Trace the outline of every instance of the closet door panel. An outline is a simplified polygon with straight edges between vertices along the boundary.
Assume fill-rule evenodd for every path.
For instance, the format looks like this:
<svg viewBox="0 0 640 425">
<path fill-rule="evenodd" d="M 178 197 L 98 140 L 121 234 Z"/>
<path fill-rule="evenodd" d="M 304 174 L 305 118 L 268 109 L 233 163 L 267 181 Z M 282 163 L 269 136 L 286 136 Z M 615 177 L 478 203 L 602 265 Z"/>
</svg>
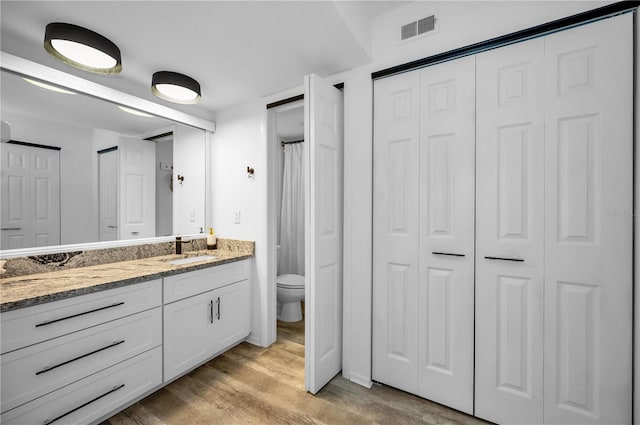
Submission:
<svg viewBox="0 0 640 425">
<path fill-rule="evenodd" d="M 475 389 L 475 415 L 499 423 L 525 423 L 540 424 L 543 420 L 543 346 L 543 267 L 544 207 L 544 39 L 537 39 L 477 55 L 476 188 L 476 258 Z"/>
<path fill-rule="evenodd" d="M 632 331 L 632 269 L 633 93 L 633 49 L 632 14 L 626 14 L 546 37 L 546 185 L 545 356 L 544 423 L 581 424 L 608 423 L 631 423 Z"/>
<path fill-rule="evenodd" d="M 426 68 L 420 72 L 420 232 L 418 386 L 418 395 L 468 413 L 473 414 L 473 406 L 474 238 L 475 126 L 475 57 L 468 57 Z"/>
<path fill-rule="evenodd" d="M 413 393 L 417 392 L 418 284 L 418 236 L 419 120 L 419 73 L 413 72 L 381 80 L 375 82 L 374 101 L 375 121 L 374 132 L 374 210 L 373 317 L 373 379 Z"/>
</svg>

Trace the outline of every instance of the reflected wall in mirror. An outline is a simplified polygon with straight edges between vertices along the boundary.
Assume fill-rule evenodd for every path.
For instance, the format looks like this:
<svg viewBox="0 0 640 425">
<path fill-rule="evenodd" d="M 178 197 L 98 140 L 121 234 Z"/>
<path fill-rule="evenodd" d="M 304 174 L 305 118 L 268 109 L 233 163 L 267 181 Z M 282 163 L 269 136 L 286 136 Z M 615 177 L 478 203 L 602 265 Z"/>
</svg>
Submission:
<svg viewBox="0 0 640 425">
<path fill-rule="evenodd" d="M 0 250 L 183 234 L 200 233 L 205 226 L 205 130 L 199 129 L 147 114 L 137 115 L 126 111 L 112 103 L 78 93 L 52 91 L 30 83 L 20 76 L 3 70 L 1 74 L 2 96 L 0 102 L 0 117 L 10 125 L 11 141 L 0 145 L 1 198 L 0 219 L 2 227 Z"/>
</svg>

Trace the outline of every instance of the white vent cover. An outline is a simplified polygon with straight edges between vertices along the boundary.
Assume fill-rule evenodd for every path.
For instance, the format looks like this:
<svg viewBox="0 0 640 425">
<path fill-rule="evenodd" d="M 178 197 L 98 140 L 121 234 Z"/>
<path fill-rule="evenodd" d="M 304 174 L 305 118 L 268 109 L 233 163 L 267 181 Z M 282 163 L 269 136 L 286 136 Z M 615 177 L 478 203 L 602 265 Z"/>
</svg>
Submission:
<svg viewBox="0 0 640 425">
<path fill-rule="evenodd" d="M 435 14 L 430 16 L 426 17 L 401 26 L 401 35 L 400 40 L 403 41 L 416 36 L 421 35 L 434 30 L 436 21 Z"/>
</svg>

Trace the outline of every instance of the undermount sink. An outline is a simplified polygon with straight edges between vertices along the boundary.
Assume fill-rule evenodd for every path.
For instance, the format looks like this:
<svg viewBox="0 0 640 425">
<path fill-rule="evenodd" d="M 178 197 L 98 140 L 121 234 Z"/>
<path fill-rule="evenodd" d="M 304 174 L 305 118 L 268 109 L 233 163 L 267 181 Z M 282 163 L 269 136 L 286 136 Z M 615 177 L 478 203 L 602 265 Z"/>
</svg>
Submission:
<svg viewBox="0 0 640 425">
<path fill-rule="evenodd" d="M 173 265 L 183 265 L 197 262 L 216 259 L 217 257 L 210 255 L 199 255 L 199 256 L 183 258 L 169 261 L 167 262 Z"/>
</svg>

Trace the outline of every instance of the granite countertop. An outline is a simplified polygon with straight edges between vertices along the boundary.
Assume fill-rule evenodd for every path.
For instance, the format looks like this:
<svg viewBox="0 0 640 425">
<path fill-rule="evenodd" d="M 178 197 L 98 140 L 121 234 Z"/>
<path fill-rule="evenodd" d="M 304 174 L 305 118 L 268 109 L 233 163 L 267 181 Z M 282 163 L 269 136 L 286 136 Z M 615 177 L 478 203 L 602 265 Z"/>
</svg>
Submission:
<svg viewBox="0 0 640 425">
<path fill-rule="evenodd" d="M 141 282 L 237 261 L 253 257 L 253 253 L 245 252 L 218 250 L 193 251 L 178 255 L 168 255 L 82 267 L 50 272 L 40 273 L 0 279 L 0 312 L 4 312 L 100 291 L 124 286 Z M 181 265 L 173 265 L 168 261 L 200 255 L 211 255 L 217 258 Z"/>
</svg>

